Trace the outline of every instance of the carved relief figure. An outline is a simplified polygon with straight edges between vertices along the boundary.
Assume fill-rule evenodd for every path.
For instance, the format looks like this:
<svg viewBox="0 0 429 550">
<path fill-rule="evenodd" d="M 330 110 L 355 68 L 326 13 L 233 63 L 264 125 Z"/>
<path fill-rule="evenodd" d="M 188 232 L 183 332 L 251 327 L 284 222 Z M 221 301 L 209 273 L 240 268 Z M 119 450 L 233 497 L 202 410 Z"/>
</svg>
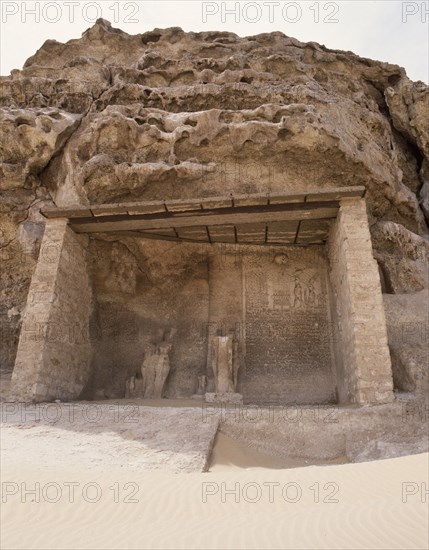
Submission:
<svg viewBox="0 0 429 550">
<path fill-rule="evenodd" d="M 112 259 L 109 265 L 109 272 L 104 282 L 105 282 L 106 288 L 112 291 L 130 294 L 134 294 L 136 290 L 136 285 L 137 265 L 135 259 L 124 245 L 115 243 L 112 248 Z"/>
<path fill-rule="evenodd" d="M 286 255 L 275 255 L 274 261 L 280 268 L 278 276 L 276 280 L 268 280 L 267 287 L 268 307 L 272 310 L 276 309 L 281 310 L 312 308 L 320 306 L 320 297 L 322 292 L 320 278 L 319 274 L 305 269 L 299 268 L 292 271 L 286 266 L 287 262 Z"/>
<path fill-rule="evenodd" d="M 294 298 L 293 301 L 293 306 L 294 308 L 298 308 L 302 306 L 304 302 L 303 299 L 303 289 L 298 279 L 299 278 L 295 278 L 293 293 Z"/>
<path fill-rule="evenodd" d="M 307 289 L 306 304 L 311 307 L 317 305 L 317 297 L 313 282 L 314 281 L 310 281 L 307 287 Z"/>
<path fill-rule="evenodd" d="M 125 398 L 143 397 L 144 388 L 143 387 L 143 380 L 136 372 L 136 375 L 131 376 L 126 382 Z"/>
</svg>

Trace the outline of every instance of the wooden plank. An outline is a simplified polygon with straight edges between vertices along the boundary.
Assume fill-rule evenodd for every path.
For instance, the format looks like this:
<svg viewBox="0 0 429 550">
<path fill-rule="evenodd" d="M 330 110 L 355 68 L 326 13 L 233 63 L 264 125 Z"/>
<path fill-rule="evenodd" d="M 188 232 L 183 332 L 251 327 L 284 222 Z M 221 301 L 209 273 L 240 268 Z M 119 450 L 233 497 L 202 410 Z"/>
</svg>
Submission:
<svg viewBox="0 0 429 550">
<path fill-rule="evenodd" d="M 210 226 L 209 228 L 210 242 L 214 242 L 235 243 L 235 237 L 234 226 L 230 225 L 226 226 Z"/>
<path fill-rule="evenodd" d="M 153 203 L 139 204 L 128 206 L 127 211 L 129 215 L 151 214 L 163 213 L 167 211 L 163 202 L 155 202 Z"/>
<path fill-rule="evenodd" d="M 110 235 L 117 235 L 120 237 L 126 237 L 143 239 L 152 240 L 163 240 L 171 242 L 184 243 L 193 243 L 200 244 L 204 241 L 207 245 L 209 241 L 194 240 L 196 239 L 174 237 L 163 234 L 159 234 L 150 232 L 142 231 L 119 231 L 117 232 L 111 232 Z"/>
<path fill-rule="evenodd" d="M 163 234 L 159 234 L 150 232 L 142 231 L 120 231 L 116 232 L 110 232 L 108 236 L 123 238 L 143 239 L 152 240 L 157 240 L 181 243 L 192 243 L 199 244 L 203 243 L 208 245 L 207 234 L 206 235 L 206 240 L 204 241 L 196 239 L 181 237 L 174 236 L 174 237 Z"/>
<path fill-rule="evenodd" d="M 280 243 L 285 243 L 289 244 L 294 243 L 299 221 L 298 219 L 294 221 L 287 221 L 273 222 L 268 225 L 267 240 L 267 244 Z"/>
<path fill-rule="evenodd" d="M 167 211 L 172 212 L 190 211 L 195 210 L 200 210 L 202 209 L 201 205 L 201 201 L 198 199 L 194 199 L 196 200 L 191 200 L 184 202 L 170 201 L 166 201 L 165 204 Z"/>
<path fill-rule="evenodd" d="M 60 208 L 46 207 L 40 210 L 46 218 L 65 217 L 70 219 L 77 218 L 82 218 L 94 216 L 99 217 L 109 215 L 121 215 L 127 212 L 131 215 L 161 213 L 166 211 L 175 212 L 189 212 L 201 208 L 206 211 L 233 207 L 233 200 L 236 207 L 247 206 L 266 205 L 268 198 L 271 205 L 292 204 L 303 202 L 314 202 L 335 201 L 350 197 L 362 197 L 365 193 L 365 187 L 361 186 L 313 190 L 297 193 L 272 193 L 240 195 L 223 197 L 211 197 L 190 199 L 159 201 L 131 202 L 95 205 L 88 207 L 71 206 L 70 208 Z"/>
<path fill-rule="evenodd" d="M 323 189 L 310 192 L 306 196 L 306 202 L 310 202 L 328 200 L 339 200 L 342 198 L 346 198 L 355 197 L 359 198 L 364 196 L 366 190 L 364 186 L 357 186 L 350 188 L 343 188 Z"/>
<path fill-rule="evenodd" d="M 57 209 L 53 210 L 49 210 L 45 208 L 41 210 L 41 213 L 45 218 L 50 219 L 58 218 L 60 217 L 57 213 Z M 63 216 L 67 218 L 68 218 L 68 214 L 67 216 Z"/>
<path fill-rule="evenodd" d="M 49 219 L 60 218 L 83 218 L 92 217 L 92 213 L 90 209 L 86 209 L 76 208 L 77 209 L 70 208 L 66 209 L 54 208 L 50 208 L 48 207 L 41 210 L 43 216 Z"/>
<path fill-rule="evenodd" d="M 181 242 L 183 241 L 176 236 L 171 236 L 164 234 L 160 234 L 148 232 L 136 231 L 120 231 L 116 232 L 111 232 L 111 235 L 117 234 L 120 237 L 125 237 L 145 239 L 152 240 L 164 240 L 177 242 Z"/>
<path fill-rule="evenodd" d="M 256 205 L 268 205 L 268 195 L 262 196 L 254 196 L 250 195 L 248 196 L 242 196 L 232 197 L 233 202 L 235 207 L 243 206 Z"/>
<path fill-rule="evenodd" d="M 260 223 L 256 224 L 250 224 L 238 225 L 236 226 L 238 243 L 259 243 L 263 244 L 265 242 L 266 224 L 264 223 Z"/>
<path fill-rule="evenodd" d="M 145 231 L 146 233 L 161 234 L 164 236 L 177 237 L 177 232 L 172 228 L 166 228 L 164 229 L 146 229 Z"/>
<path fill-rule="evenodd" d="M 158 213 L 165 212 L 164 201 L 153 201 L 149 202 L 124 203 L 106 204 L 91 207 L 94 216 L 99 216 L 128 214 Z"/>
<path fill-rule="evenodd" d="M 111 217 L 80 220 L 71 220 L 70 224 L 76 232 L 96 232 L 105 231 L 158 229 L 186 227 L 204 225 L 209 226 L 234 225 L 248 223 L 269 222 L 286 220 L 319 219 L 332 218 L 336 217 L 338 210 L 338 203 L 312 203 L 307 205 L 298 204 L 280 205 L 276 207 L 251 207 L 233 208 L 225 210 L 203 211 L 197 212 L 187 215 L 183 213 L 147 216 L 123 217 Z"/>
<path fill-rule="evenodd" d="M 295 235 L 294 235 L 287 238 L 285 237 L 278 237 L 280 238 L 273 237 L 265 243 L 267 246 L 276 245 L 291 245 L 295 244 Z"/>
<path fill-rule="evenodd" d="M 222 208 L 227 208 L 232 207 L 232 198 L 230 197 L 221 197 L 219 198 L 211 198 L 201 199 L 201 205 L 204 210 L 208 210 Z"/>
<path fill-rule="evenodd" d="M 209 217 L 211 219 L 201 219 L 200 217 L 188 216 L 181 219 L 176 219 L 172 220 L 166 219 L 134 219 L 130 217 L 129 219 L 117 221 L 101 221 L 98 223 L 85 223 L 79 222 L 79 218 L 71 221 L 70 225 L 75 232 L 94 232 L 126 230 L 164 229 L 173 227 L 180 228 L 178 227 L 206 225 L 210 227 L 214 226 L 233 225 L 234 222 L 241 223 L 245 223 L 249 221 L 249 214 L 238 214 L 236 215 L 226 214 Z M 267 222 L 286 220 L 313 219 L 335 218 L 337 213 L 337 208 L 326 208 L 315 211 L 301 211 L 267 212 L 262 216 L 258 216 L 259 220 Z"/>
<path fill-rule="evenodd" d="M 316 223 L 316 220 L 303 220 L 300 225 L 296 243 L 301 244 L 320 243 L 324 242 L 328 239 L 331 222 L 330 220 L 318 220 Z"/>
<path fill-rule="evenodd" d="M 190 239 L 196 240 L 204 242 L 208 242 L 208 236 L 207 231 L 205 226 L 199 226 L 195 227 L 189 227 L 179 228 L 177 231 L 179 238 Z"/>
<path fill-rule="evenodd" d="M 113 204 L 115 205 L 108 205 L 101 207 L 91 207 L 91 210 L 94 216 L 101 216 L 117 214 L 127 214 L 128 210 L 126 206 L 117 204 Z"/>
<path fill-rule="evenodd" d="M 287 195 L 283 194 L 270 194 L 269 199 L 269 203 L 273 205 L 276 204 L 283 204 L 296 203 L 305 202 L 306 193 L 301 193 L 297 194 L 295 193 Z"/>
</svg>

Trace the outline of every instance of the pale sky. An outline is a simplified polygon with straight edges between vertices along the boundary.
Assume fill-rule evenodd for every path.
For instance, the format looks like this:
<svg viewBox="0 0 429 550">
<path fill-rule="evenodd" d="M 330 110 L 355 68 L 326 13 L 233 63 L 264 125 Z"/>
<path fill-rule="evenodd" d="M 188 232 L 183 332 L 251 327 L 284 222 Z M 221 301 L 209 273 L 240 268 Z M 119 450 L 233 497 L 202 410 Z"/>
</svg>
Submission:
<svg viewBox="0 0 429 550">
<path fill-rule="evenodd" d="M 277 0 L 240 1 L 162 0 L 153 1 L 103 0 L 66 0 L 14 1 L 2 0 L 0 4 L 1 14 L 1 74 L 6 75 L 14 68 L 22 68 L 23 63 L 48 39 L 55 39 L 62 42 L 78 37 L 100 17 L 108 19 L 113 25 L 131 34 L 141 33 L 156 27 L 180 26 L 186 31 L 221 30 L 231 31 L 241 36 L 253 35 L 265 32 L 279 31 L 303 41 L 315 41 L 333 49 L 350 50 L 364 57 L 386 61 L 405 67 L 410 79 L 428 81 L 429 1 L 377 0 L 342 0 L 332 1 L 303 0 L 293 2 Z"/>
</svg>

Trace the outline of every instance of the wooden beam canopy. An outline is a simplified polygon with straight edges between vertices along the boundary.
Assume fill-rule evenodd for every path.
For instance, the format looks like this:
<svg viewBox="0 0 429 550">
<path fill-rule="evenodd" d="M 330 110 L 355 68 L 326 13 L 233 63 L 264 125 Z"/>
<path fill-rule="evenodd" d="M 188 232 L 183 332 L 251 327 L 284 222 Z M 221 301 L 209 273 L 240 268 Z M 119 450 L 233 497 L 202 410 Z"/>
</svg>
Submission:
<svg viewBox="0 0 429 550">
<path fill-rule="evenodd" d="M 319 190 L 298 194 L 259 194 L 209 198 L 96 205 L 87 207 L 53 208 L 44 208 L 41 213 L 48 218 L 68 218 L 70 227 L 77 233 L 94 233 L 123 232 L 130 236 L 153 239 L 164 239 L 182 242 L 222 242 L 244 244 L 299 244 L 303 245 L 324 243 L 327 238 L 331 220 L 337 217 L 340 200 L 345 198 L 362 197 L 366 191 L 363 186 L 326 190 Z"/>
</svg>

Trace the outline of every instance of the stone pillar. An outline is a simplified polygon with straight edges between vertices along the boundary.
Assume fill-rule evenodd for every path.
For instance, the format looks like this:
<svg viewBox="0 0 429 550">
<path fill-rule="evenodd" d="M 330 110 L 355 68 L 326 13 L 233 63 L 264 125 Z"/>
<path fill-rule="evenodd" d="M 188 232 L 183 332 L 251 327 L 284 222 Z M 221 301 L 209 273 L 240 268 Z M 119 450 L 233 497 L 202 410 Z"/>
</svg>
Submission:
<svg viewBox="0 0 429 550">
<path fill-rule="evenodd" d="M 89 330 L 89 321 L 92 308 L 92 291 L 87 265 L 86 253 L 87 237 L 77 235 L 67 226 L 67 219 L 53 219 L 47 221 L 36 268 L 31 282 L 23 320 L 15 365 L 12 377 L 12 398 L 22 401 L 47 401 L 55 399 L 65 400 L 78 398 L 89 380 L 91 372 L 91 348 Z"/>
<path fill-rule="evenodd" d="M 340 403 L 375 404 L 393 401 L 393 390 L 392 373 L 381 287 L 377 263 L 373 256 L 365 203 L 365 199 L 343 199 L 340 205 L 339 214 L 332 227 L 329 242 L 330 275 L 334 298 L 335 315 L 337 326 L 337 375 L 339 399 Z"/>
</svg>

